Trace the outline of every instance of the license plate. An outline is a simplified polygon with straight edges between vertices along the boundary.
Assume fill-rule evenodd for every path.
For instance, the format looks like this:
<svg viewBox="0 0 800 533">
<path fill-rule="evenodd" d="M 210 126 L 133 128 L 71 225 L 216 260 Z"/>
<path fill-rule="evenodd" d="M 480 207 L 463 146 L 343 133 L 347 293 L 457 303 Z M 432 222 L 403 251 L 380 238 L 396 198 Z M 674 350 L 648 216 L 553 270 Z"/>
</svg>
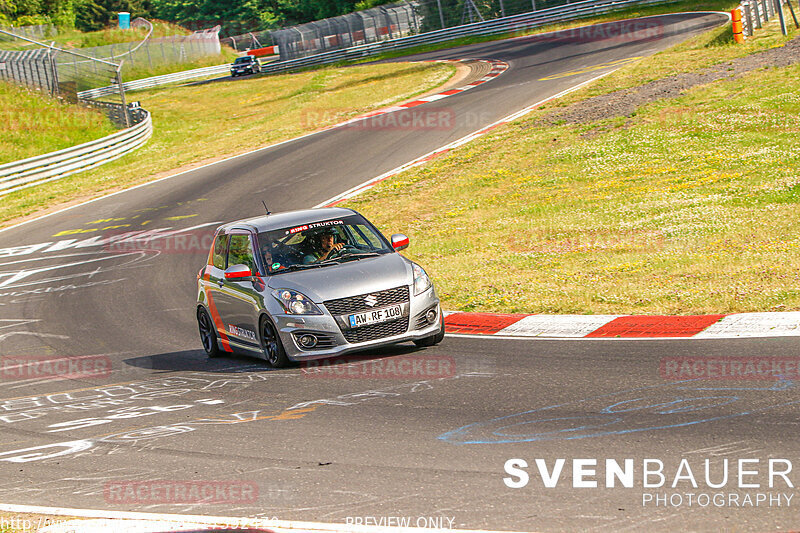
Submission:
<svg viewBox="0 0 800 533">
<path fill-rule="evenodd" d="M 377 323 L 385 322 L 400 318 L 402 317 L 402 307 L 399 305 L 395 305 L 390 307 L 368 311 L 367 312 L 350 315 L 348 318 L 351 328 L 356 328 Z"/>
</svg>

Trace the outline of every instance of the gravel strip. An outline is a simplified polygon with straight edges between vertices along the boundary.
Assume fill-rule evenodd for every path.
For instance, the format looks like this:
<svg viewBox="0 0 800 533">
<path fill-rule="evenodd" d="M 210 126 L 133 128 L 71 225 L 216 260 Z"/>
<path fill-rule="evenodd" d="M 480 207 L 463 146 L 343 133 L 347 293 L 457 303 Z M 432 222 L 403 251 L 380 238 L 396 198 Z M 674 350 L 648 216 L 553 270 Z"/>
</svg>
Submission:
<svg viewBox="0 0 800 533">
<path fill-rule="evenodd" d="M 615 117 L 630 117 L 641 106 L 657 100 L 675 98 L 683 94 L 691 88 L 724 79 L 733 79 L 755 70 L 766 67 L 785 67 L 800 62 L 800 36 L 790 41 L 783 47 L 771 49 L 725 62 L 693 72 L 679 74 L 651 82 L 639 87 L 621 90 L 587 99 L 550 113 L 538 121 L 535 125 L 564 124 L 584 124 Z"/>
</svg>

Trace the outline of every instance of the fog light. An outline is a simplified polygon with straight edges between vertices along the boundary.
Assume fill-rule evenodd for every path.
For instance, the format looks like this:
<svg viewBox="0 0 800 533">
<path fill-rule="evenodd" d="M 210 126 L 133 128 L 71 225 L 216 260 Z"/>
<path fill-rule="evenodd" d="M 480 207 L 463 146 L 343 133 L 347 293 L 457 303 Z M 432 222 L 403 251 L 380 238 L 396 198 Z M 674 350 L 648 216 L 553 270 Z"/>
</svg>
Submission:
<svg viewBox="0 0 800 533">
<path fill-rule="evenodd" d="M 301 347 L 306 348 L 314 348 L 317 344 L 317 338 L 313 335 L 306 334 L 299 337 L 298 341 Z"/>
<path fill-rule="evenodd" d="M 426 320 L 431 324 L 435 322 L 437 315 L 437 313 L 435 309 L 430 309 L 426 314 Z"/>
</svg>

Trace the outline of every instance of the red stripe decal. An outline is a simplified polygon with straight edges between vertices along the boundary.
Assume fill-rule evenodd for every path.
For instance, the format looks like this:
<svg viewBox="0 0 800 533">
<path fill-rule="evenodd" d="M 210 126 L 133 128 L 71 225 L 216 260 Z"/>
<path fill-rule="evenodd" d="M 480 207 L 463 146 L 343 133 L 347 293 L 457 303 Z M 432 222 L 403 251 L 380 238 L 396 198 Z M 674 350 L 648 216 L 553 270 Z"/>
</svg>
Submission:
<svg viewBox="0 0 800 533">
<path fill-rule="evenodd" d="M 522 314 L 502 314 L 480 313 L 455 313 L 445 317 L 446 331 L 450 333 L 483 334 L 493 334 L 517 322 L 528 315 Z"/>
<path fill-rule="evenodd" d="M 718 321 L 726 315 L 696 315 L 694 316 L 627 316 L 617 318 L 586 336 L 587 337 L 692 337 Z"/>
</svg>

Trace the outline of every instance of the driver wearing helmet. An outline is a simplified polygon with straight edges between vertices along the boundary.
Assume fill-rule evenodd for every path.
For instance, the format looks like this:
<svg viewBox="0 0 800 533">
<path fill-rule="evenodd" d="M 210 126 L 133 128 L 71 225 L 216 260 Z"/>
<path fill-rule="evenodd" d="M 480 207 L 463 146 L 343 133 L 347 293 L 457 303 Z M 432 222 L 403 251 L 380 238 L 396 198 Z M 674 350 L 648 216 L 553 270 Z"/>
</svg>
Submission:
<svg viewBox="0 0 800 533">
<path fill-rule="evenodd" d="M 309 254 L 304 257 L 303 262 L 306 264 L 323 261 L 329 258 L 329 257 L 343 248 L 345 244 L 335 242 L 335 238 L 336 234 L 333 228 L 326 228 L 314 236 L 315 242 L 315 248 Z"/>
</svg>

